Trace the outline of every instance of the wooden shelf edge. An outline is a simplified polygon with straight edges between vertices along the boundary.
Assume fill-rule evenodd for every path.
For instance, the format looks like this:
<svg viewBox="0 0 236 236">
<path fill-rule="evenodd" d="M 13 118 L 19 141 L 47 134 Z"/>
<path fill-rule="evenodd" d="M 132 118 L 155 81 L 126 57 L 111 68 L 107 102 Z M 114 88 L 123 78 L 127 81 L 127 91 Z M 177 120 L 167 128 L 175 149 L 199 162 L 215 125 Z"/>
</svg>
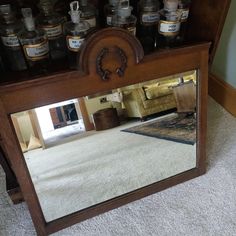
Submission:
<svg viewBox="0 0 236 236">
<path fill-rule="evenodd" d="M 22 87 L 30 87 L 33 85 L 39 85 L 47 83 L 56 83 L 56 82 L 61 80 L 66 79 L 69 77 L 78 77 L 78 78 L 86 75 L 83 71 L 79 70 L 68 70 L 69 71 L 57 72 L 47 75 L 38 76 L 32 79 L 28 80 L 19 81 L 19 82 L 0 84 L 0 92 L 2 91 L 7 92 L 5 91 L 9 89 L 9 90 Z M 198 51 L 204 49 L 209 49 L 211 44 L 211 42 L 199 42 L 201 43 L 196 43 L 176 48 L 165 49 L 158 51 L 153 52 L 152 54 L 146 55 L 145 55 L 143 59 L 140 63 L 146 63 L 150 61 L 155 59 L 164 58 L 168 56 L 172 56 L 180 54 L 191 53 L 194 51 Z"/>
</svg>

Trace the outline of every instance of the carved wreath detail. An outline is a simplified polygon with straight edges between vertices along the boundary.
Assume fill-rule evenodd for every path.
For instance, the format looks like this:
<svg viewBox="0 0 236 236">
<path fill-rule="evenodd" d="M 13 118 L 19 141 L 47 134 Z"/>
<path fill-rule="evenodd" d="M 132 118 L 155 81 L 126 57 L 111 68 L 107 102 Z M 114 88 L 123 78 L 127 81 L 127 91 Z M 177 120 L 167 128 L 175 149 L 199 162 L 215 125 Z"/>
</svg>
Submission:
<svg viewBox="0 0 236 236">
<path fill-rule="evenodd" d="M 99 54 L 96 61 L 97 72 L 100 76 L 102 80 L 106 81 L 110 79 L 110 75 L 114 72 L 112 72 L 107 69 L 103 68 L 103 61 L 107 54 L 108 55 L 110 52 L 111 51 L 107 48 L 103 48 Z M 119 77 L 123 77 L 126 69 L 127 67 L 127 57 L 125 53 L 121 48 L 117 47 L 116 46 L 114 51 L 119 58 L 120 62 L 120 67 L 117 68 L 115 72 Z"/>
</svg>

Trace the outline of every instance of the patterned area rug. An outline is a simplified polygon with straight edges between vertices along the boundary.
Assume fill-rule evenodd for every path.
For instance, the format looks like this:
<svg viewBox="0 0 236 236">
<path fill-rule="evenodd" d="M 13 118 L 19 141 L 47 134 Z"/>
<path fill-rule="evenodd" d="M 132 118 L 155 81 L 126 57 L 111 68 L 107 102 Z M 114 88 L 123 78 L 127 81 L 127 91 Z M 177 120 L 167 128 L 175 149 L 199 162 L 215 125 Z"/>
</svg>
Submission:
<svg viewBox="0 0 236 236">
<path fill-rule="evenodd" d="M 181 143 L 193 145 L 196 143 L 196 120 L 193 115 L 182 117 L 184 116 L 172 115 L 174 116 L 164 118 L 136 126 L 123 130 L 121 131 L 126 132 L 133 133 L 158 138 Z"/>
</svg>

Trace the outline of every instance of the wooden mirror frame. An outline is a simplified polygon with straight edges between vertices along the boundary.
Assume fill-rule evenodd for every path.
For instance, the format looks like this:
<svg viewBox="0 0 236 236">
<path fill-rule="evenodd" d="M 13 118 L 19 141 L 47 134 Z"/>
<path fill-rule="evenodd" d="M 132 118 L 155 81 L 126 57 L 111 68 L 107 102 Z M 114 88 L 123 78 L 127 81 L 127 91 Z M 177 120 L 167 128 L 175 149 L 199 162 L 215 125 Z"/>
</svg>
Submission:
<svg viewBox="0 0 236 236">
<path fill-rule="evenodd" d="M 29 209 L 33 222 L 38 235 L 43 236 L 48 235 L 79 222 L 157 192 L 204 174 L 206 170 L 206 156 L 205 152 L 206 138 L 207 114 L 208 78 L 208 55 L 210 43 L 203 43 L 176 49 L 168 49 L 144 57 L 143 50 L 138 40 L 125 31 L 120 29 L 104 29 L 93 35 L 88 39 L 81 52 L 80 61 L 80 70 L 51 75 L 17 83 L 5 85 L 0 85 L 0 144 L 5 153 L 7 153 L 8 160 L 15 173 L 24 197 Z M 78 97 L 82 97 L 99 92 L 103 92 L 133 84 L 190 71 L 197 70 L 198 79 L 197 94 L 197 155 L 196 168 L 190 170 L 136 190 L 79 211 L 67 216 L 54 220 L 50 222 L 46 222 L 33 184 L 12 123 L 10 114 Z"/>
</svg>

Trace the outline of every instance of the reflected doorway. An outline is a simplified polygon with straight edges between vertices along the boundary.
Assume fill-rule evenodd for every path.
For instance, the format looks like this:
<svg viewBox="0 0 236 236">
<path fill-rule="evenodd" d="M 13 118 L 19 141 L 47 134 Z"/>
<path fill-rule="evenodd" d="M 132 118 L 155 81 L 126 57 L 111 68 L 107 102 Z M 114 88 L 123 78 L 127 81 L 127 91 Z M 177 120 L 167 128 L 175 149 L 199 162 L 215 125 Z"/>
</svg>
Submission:
<svg viewBox="0 0 236 236">
<path fill-rule="evenodd" d="M 72 136 L 85 132 L 85 128 L 81 111 L 79 104 L 78 99 L 72 99 L 74 100 L 65 101 L 34 109 L 35 111 L 43 141 L 46 147 L 54 146 L 58 144 L 63 140 Z"/>
</svg>

